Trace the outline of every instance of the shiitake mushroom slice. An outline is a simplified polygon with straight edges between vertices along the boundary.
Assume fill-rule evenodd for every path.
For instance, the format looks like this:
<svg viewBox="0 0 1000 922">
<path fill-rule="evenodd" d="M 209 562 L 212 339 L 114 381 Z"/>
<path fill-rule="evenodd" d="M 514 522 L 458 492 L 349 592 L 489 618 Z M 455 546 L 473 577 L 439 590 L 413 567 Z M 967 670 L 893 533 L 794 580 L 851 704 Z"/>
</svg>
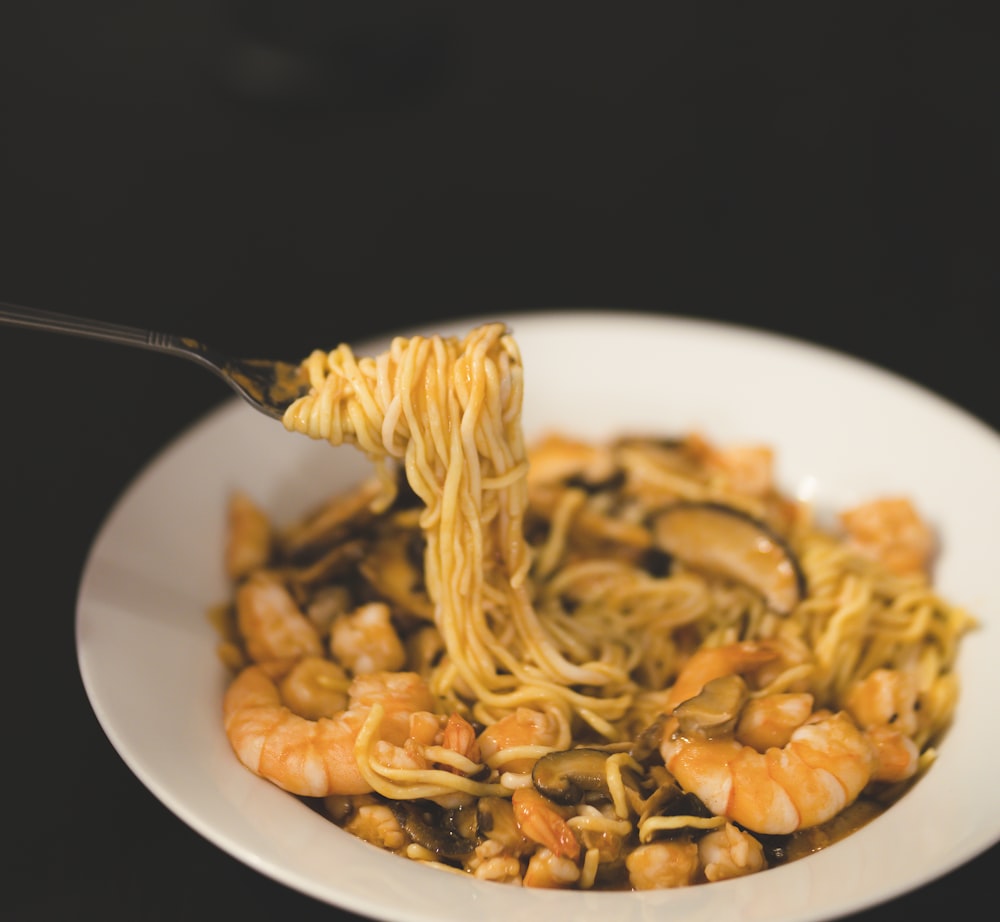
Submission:
<svg viewBox="0 0 1000 922">
<path fill-rule="evenodd" d="M 392 801 L 389 805 L 401 827 L 410 839 L 440 857 L 448 859 L 460 859 L 471 853 L 477 844 L 476 837 L 470 837 L 459 830 L 457 811 L 445 811 L 434 808 L 429 802 L 419 803 L 408 801 Z"/>
<path fill-rule="evenodd" d="M 678 723 L 679 732 L 684 736 L 711 739 L 731 734 L 749 695 L 747 683 L 740 675 L 733 674 L 716 678 L 705 684 L 700 693 L 676 706 L 672 712 Z"/>
<path fill-rule="evenodd" d="M 685 501 L 670 505 L 657 514 L 653 523 L 654 536 L 659 547 L 691 568 L 713 573 L 745 585 L 759 593 L 770 607 L 781 614 L 788 614 L 806 594 L 806 581 L 800 563 L 786 541 L 764 522 L 745 511 L 722 503 Z"/>
<path fill-rule="evenodd" d="M 566 805 L 579 803 L 587 792 L 609 793 L 607 777 L 607 761 L 611 753 L 604 750 L 584 747 L 548 753 L 537 760 L 533 769 L 532 778 L 535 788 L 542 794 L 556 803 Z"/>
</svg>

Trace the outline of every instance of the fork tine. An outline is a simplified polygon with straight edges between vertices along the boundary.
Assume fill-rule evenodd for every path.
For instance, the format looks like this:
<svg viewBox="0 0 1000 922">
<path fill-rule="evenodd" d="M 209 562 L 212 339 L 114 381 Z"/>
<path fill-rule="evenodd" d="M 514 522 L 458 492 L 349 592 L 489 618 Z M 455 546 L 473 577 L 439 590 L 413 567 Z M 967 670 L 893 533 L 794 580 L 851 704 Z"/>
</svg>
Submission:
<svg viewBox="0 0 1000 922">
<path fill-rule="evenodd" d="M 238 392 L 264 413 L 280 420 L 289 406 L 306 391 L 308 384 L 304 369 L 300 366 L 285 362 L 254 359 L 239 359 L 229 358 L 222 363 L 221 369 L 229 382 Z"/>
</svg>

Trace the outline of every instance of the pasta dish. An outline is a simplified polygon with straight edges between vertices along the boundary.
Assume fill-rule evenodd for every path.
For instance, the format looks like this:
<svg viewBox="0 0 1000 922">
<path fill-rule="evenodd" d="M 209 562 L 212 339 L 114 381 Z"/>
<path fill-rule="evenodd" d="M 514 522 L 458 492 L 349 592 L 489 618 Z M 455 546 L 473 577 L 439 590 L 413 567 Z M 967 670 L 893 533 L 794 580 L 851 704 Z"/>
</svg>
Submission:
<svg viewBox="0 0 1000 922">
<path fill-rule="evenodd" d="M 348 832 L 404 857 L 487 880 L 532 887 L 629 890 L 695 885 L 761 871 L 819 850 L 859 828 L 897 800 L 930 765 L 957 703 L 956 655 L 975 619 L 937 593 L 931 579 L 936 537 L 909 497 L 886 494 L 843 511 L 830 524 L 776 486 L 774 450 L 763 444 L 721 445 L 704 433 L 616 433 L 596 443 L 553 429 L 528 445 L 520 426 L 525 375 L 515 337 L 502 323 L 487 323 L 461 337 L 396 337 L 382 355 L 358 358 L 348 346 L 313 353 L 302 363 L 312 388 L 285 412 L 285 429 L 337 446 L 352 445 L 371 459 L 371 477 L 288 523 L 239 490 L 228 499 L 224 560 L 232 594 L 213 610 L 223 660 L 233 673 L 223 700 L 224 728 L 236 756 L 248 769 L 302 799 Z"/>
</svg>

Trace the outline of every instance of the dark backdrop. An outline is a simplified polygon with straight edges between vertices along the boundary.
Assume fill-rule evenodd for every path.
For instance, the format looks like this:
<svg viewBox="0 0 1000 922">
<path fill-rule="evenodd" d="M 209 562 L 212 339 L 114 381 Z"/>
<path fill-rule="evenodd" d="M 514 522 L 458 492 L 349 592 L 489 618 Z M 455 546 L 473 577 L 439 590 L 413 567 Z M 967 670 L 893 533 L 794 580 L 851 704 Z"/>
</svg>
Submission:
<svg viewBox="0 0 1000 922">
<path fill-rule="evenodd" d="M 997 85 L 998 27 L 986 4 L 539 4 L 226 0 L 37 0 L 0 11 L 0 299 L 194 336 L 235 354 L 299 358 L 316 346 L 358 340 L 405 323 L 537 308 L 604 307 L 692 315 L 776 330 L 849 352 L 916 380 L 999 427 L 994 324 L 998 294 Z M 5 846 L 0 915 L 14 919 L 143 918 L 330 919 L 343 915 L 257 875 L 205 841 L 164 808 L 124 767 L 91 713 L 76 668 L 73 621 L 77 584 L 89 543 L 122 488 L 162 446 L 230 393 L 200 368 L 148 352 L 0 328 L 0 380 L 6 400 L 0 466 L 5 538 L 2 558 Z M 1000 871 L 997 848 L 970 865 L 859 919 L 948 913 Z"/>
</svg>

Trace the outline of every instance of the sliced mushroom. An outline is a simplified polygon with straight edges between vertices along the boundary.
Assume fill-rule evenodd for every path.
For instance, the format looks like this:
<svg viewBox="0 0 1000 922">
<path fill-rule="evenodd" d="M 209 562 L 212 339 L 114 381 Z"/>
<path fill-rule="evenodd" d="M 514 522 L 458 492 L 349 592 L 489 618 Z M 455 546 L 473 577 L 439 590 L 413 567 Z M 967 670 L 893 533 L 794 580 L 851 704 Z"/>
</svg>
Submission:
<svg viewBox="0 0 1000 922">
<path fill-rule="evenodd" d="M 714 679 L 705 684 L 700 693 L 676 706 L 672 714 L 678 721 L 680 733 L 687 737 L 715 738 L 732 732 L 748 696 L 748 686 L 740 675 L 732 674 Z"/>
<path fill-rule="evenodd" d="M 475 849 L 477 842 L 476 837 L 467 837 L 456 831 L 456 822 L 446 814 L 436 816 L 431 813 L 426 813 L 414 802 L 393 801 L 390 805 L 401 827 L 412 840 L 440 857 L 454 859 L 465 857 Z"/>
<path fill-rule="evenodd" d="M 532 771 L 532 779 L 536 789 L 550 800 L 562 805 L 577 804 L 590 792 L 609 794 L 606 762 L 611 753 L 604 750 L 584 747 L 549 753 L 538 759 Z"/>
<path fill-rule="evenodd" d="M 659 757 L 660 747 L 663 740 L 664 732 L 668 717 L 667 713 L 661 713 L 644 729 L 637 735 L 631 749 L 630 754 L 637 762 L 644 765 L 651 760 Z"/>
<path fill-rule="evenodd" d="M 638 824 L 642 825 L 651 817 L 685 815 L 708 818 L 713 815 L 694 794 L 683 791 L 674 779 L 670 778 L 656 788 L 640 807 Z"/>
<path fill-rule="evenodd" d="M 806 581 L 798 559 L 786 542 L 765 523 L 745 511 L 724 504 L 711 502 L 680 502 L 667 507 L 656 516 L 654 523 L 655 538 L 661 548 L 690 567 L 717 574 L 747 586 L 760 594 L 771 608 L 782 614 L 788 614 L 806 593 Z"/>
</svg>

